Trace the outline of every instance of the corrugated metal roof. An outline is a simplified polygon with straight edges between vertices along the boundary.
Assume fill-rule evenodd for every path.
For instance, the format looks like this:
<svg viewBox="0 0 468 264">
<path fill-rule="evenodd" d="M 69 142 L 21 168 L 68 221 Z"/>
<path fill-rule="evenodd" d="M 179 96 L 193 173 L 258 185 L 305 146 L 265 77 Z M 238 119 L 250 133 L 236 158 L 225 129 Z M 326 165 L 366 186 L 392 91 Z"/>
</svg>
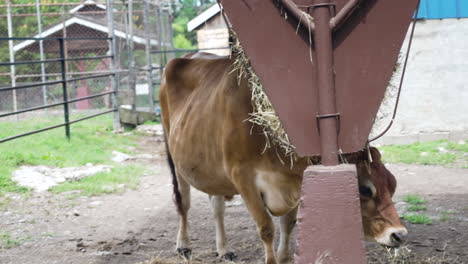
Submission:
<svg viewBox="0 0 468 264">
<path fill-rule="evenodd" d="M 456 18 L 468 18 L 468 0 L 421 0 L 420 9 L 419 8 L 418 18 L 423 19 L 433 19 Z"/>
</svg>

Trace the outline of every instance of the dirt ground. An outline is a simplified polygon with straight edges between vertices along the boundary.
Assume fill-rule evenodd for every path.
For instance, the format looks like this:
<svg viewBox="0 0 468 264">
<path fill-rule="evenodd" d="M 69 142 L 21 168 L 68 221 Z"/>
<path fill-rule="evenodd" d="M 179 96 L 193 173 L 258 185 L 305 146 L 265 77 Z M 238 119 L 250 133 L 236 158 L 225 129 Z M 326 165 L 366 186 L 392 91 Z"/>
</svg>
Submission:
<svg viewBox="0 0 468 264">
<path fill-rule="evenodd" d="M 183 263 L 174 252 L 177 227 L 177 215 L 171 200 L 171 177 L 165 162 L 165 155 L 161 139 L 156 137 L 148 137 L 141 142 L 140 153 L 153 154 L 153 160 L 138 160 L 130 162 L 142 163 L 149 168 L 149 173 L 141 178 L 141 184 L 137 190 L 128 190 L 123 193 L 92 197 L 81 196 L 76 192 L 63 193 L 58 195 L 45 192 L 32 194 L 28 197 L 12 194 L 0 199 L 10 200 L 9 204 L 0 209 L 0 233 L 7 233 L 20 244 L 9 249 L 0 249 L 0 263 L 23 264 L 69 264 L 133 264 L 145 262 L 155 258 L 177 260 L 171 263 Z M 404 194 L 419 194 L 428 200 L 426 213 L 433 218 L 433 225 L 418 225 L 405 223 L 411 235 L 404 249 L 412 254 L 424 258 L 437 257 L 451 259 L 444 263 L 468 263 L 468 169 L 451 169 L 439 167 L 407 165 L 388 165 L 389 169 L 396 175 L 399 185 L 395 199 L 399 201 Z M 228 204 L 226 211 L 226 225 L 230 245 L 237 255 L 236 263 L 262 263 L 263 251 L 253 222 L 239 198 Z M 191 234 L 194 259 L 202 263 L 220 263 L 215 254 L 215 231 L 207 195 L 194 191 L 192 195 L 192 208 L 190 212 Z M 382 255 L 388 253 L 382 248 L 369 243 L 369 263 L 384 263 Z M 400 213 L 404 213 L 405 203 L 397 202 Z"/>
</svg>

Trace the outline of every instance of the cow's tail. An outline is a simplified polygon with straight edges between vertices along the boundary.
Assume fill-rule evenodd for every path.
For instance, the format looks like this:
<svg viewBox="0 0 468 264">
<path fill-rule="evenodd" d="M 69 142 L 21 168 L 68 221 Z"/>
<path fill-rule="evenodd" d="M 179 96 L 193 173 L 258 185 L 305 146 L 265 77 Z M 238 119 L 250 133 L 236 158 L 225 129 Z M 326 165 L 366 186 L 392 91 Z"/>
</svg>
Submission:
<svg viewBox="0 0 468 264">
<path fill-rule="evenodd" d="M 182 197 L 180 192 L 179 190 L 179 186 L 175 170 L 175 166 L 170 152 L 167 140 L 167 138 L 165 135 L 165 142 L 167 157 L 169 167 L 172 175 L 173 191 L 173 200 L 176 206 L 178 212 L 180 216 L 185 217 L 185 213 L 183 209 Z"/>
</svg>

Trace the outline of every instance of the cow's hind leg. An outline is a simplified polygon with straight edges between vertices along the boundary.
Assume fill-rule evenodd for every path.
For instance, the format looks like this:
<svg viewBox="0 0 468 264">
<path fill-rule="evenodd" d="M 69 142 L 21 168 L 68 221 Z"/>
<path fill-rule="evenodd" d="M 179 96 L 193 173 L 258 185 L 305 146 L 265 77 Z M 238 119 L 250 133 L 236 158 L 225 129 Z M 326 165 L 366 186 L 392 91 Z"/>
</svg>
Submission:
<svg viewBox="0 0 468 264">
<path fill-rule="evenodd" d="M 228 247 L 224 223 L 225 201 L 224 196 L 210 196 L 210 199 L 214 214 L 216 229 L 216 243 L 217 253 L 219 257 L 232 261 L 235 257 L 235 254 L 232 252 L 230 252 Z"/>
<path fill-rule="evenodd" d="M 245 175 L 238 175 L 231 177 L 235 179 L 240 179 L 240 181 L 236 184 L 244 201 L 249 212 L 253 218 L 257 226 L 257 230 L 260 237 L 263 243 L 264 248 L 265 252 L 265 264 L 277 264 L 277 262 L 274 250 L 274 237 L 275 229 L 274 224 L 270 215 L 265 207 L 263 199 L 261 194 L 252 180 L 255 179 L 254 173 L 251 178 Z"/>
<path fill-rule="evenodd" d="M 179 214 L 179 229 L 177 239 L 177 245 L 176 243 L 177 252 L 181 255 L 186 259 L 189 260 L 191 256 L 191 250 L 190 241 L 188 233 L 188 212 L 190 208 L 190 186 L 185 180 L 180 177 L 177 177 L 178 179 L 179 190 L 181 198 L 182 204 L 181 212 Z"/>
<path fill-rule="evenodd" d="M 278 260 L 280 264 L 287 264 L 292 262 L 290 248 L 290 241 L 292 232 L 297 222 L 297 218 L 298 206 L 285 215 L 280 217 L 280 243 L 278 249 Z"/>
</svg>

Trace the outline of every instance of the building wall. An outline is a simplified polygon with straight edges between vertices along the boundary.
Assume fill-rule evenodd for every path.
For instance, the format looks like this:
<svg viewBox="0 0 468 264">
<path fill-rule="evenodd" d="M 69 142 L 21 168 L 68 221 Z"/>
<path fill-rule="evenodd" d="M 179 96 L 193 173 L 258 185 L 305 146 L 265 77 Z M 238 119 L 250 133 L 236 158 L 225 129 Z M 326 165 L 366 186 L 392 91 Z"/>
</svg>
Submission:
<svg viewBox="0 0 468 264">
<path fill-rule="evenodd" d="M 433 19 L 458 18 L 468 18 L 468 1 L 464 0 L 421 0 L 420 7 L 418 14 L 418 18 Z"/>
<path fill-rule="evenodd" d="M 421 20 L 417 23 L 412 48 L 410 53 L 406 75 L 401 96 L 400 105 L 395 122 L 391 130 L 382 138 L 381 143 L 407 143 L 437 139 L 451 139 L 455 140 L 468 139 L 468 45 L 468 18 L 463 19 Z M 393 106 L 393 100 L 388 100 L 387 111 Z M 402 54 L 406 53 L 407 38 L 402 50 Z M 395 87 L 399 80 L 399 76 L 393 80 Z M 381 128 L 386 125 L 382 121 Z"/>
<path fill-rule="evenodd" d="M 219 12 L 218 14 L 214 16 L 206 22 L 200 27 L 204 27 L 202 29 L 206 30 L 209 29 L 223 29 L 227 28 L 226 24 L 223 18 Z"/>
<path fill-rule="evenodd" d="M 197 36 L 198 46 L 200 49 L 224 47 L 229 47 L 229 35 L 227 27 L 222 16 L 218 14 L 208 21 L 202 26 L 197 31 Z M 229 49 L 216 49 L 214 50 L 206 50 L 205 52 L 213 53 L 219 55 L 223 56 L 231 54 Z"/>
</svg>

